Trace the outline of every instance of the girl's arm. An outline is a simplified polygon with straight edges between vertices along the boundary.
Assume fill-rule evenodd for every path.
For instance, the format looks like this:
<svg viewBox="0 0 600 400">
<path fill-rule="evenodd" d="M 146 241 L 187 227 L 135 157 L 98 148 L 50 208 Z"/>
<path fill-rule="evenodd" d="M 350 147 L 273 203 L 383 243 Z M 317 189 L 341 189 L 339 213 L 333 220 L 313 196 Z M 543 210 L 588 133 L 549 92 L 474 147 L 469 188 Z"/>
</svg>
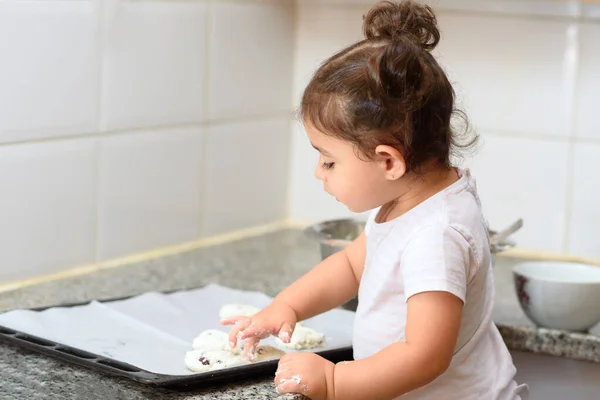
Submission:
<svg viewBox="0 0 600 400">
<path fill-rule="evenodd" d="M 343 250 L 332 255 L 321 262 L 310 271 L 280 293 L 273 301 L 285 303 L 295 311 L 298 321 L 307 319 L 339 306 L 357 295 L 359 283 L 364 267 L 366 251 L 366 237 L 363 233 Z"/>
<path fill-rule="evenodd" d="M 239 339 L 245 340 L 245 355 L 250 358 L 260 339 L 273 335 L 279 336 L 284 342 L 289 341 L 296 323 L 322 313 L 340 305 L 354 297 L 358 292 L 358 287 L 364 266 L 366 250 L 366 238 L 364 233 L 343 250 L 330 256 L 279 294 L 270 305 L 251 318 L 241 317 L 233 317 L 220 322 L 225 325 L 234 325 L 230 332 L 229 338 L 231 346 L 235 346 Z"/>
<path fill-rule="evenodd" d="M 327 391 L 333 390 L 335 397 L 328 394 L 327 398 L 348 400 L 359 399 L 391 399 L 428 384 L 448 369 L 452 359 L 459 332 L 463 303 L 459 298 L 448 292 L 438 291 L 418 293 L 408 299 L 407 306 L 406 341 L 393 344 L 370 357 L 357 361 L 336 364 L 333 373 L 333 385 Z"/>
</svg>

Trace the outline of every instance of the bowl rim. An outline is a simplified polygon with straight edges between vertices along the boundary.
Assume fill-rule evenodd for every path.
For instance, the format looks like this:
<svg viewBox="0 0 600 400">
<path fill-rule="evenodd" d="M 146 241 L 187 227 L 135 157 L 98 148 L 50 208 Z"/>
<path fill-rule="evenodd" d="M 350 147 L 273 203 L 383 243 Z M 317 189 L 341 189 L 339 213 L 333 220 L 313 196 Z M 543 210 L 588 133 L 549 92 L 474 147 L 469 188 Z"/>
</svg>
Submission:
<svg viewBox="0 0 600 400">
<path fill-rule="evenodd" d="M 557 260 L 553 261 L 537 260 L 530 260 L 517 263 L 512 268 L 513 275 L 517 275 L 529 279 L 529 280 L 547 283 L 552 283 L 574 285 L 600 285 L 600 266 L 581 262 L 565 261 L 561 261 Z M 597 280 L 580 280 L 576 279 L 572 280 L 564 280 L 548 277 L 542 277 L 523 271 L 524 268 L 530 265 L 541 265 L 544 264 L 555 267 L 560 265 L 565 267 L 574 266 L 578 268 L 592 269 L 596 270 L 598 276 Z"/>
</svg>

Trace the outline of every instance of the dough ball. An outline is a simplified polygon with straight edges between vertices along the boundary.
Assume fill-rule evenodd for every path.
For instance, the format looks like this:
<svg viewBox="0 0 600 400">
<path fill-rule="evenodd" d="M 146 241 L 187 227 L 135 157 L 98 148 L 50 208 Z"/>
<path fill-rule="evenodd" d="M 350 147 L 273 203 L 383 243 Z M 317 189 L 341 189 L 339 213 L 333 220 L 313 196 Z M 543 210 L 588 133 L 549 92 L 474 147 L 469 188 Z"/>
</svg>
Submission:
<svg viewBox="0 0 600 400">
<path fill-rule="evenodd" d="M 304 326 L 300 324 L 296 324 L 296 326 L 292 335 L 290 343 L 285 343 L 278 338 L 275 339 L 278 345 L 284 347 L 297 350 L 306 349 L 310 349 L 322 346 L 325 341 L 325 335 L 310 328 Z"/>
<path fill-rule="evenodd" d="M 251 305 L 247 305 L 235 303 L 236 304 L 227 304 L 221 307 L 219 314 L 221 320 L 224 319 L 239 316 L 251 317 L 260 311 L 261 309 Z"/>
<path fill-rule="evenodd" d="M 187 368 L 195 372 L 203 372 L 220 369 L 230 366 L 243 363 L 241 356 L 225 350 L 210 350 L 206 351 L 198 350 L 187 351 L 185 357 L 184 362 Z"/>
<path fill-rule="evenodd" d="M 231 351 L 235 353 L 241 352 L 242 348 L 242 341 L 237 342 L 236 348 L 232 349 L 229 346 L 229 334 L 225 332 L 215 329 L 212 329 L 201 332 L 193 341 L 192 346 L 194 350 L 200 350 L 204 351 L 213 350 L 220 350 Z"/>
</svg>

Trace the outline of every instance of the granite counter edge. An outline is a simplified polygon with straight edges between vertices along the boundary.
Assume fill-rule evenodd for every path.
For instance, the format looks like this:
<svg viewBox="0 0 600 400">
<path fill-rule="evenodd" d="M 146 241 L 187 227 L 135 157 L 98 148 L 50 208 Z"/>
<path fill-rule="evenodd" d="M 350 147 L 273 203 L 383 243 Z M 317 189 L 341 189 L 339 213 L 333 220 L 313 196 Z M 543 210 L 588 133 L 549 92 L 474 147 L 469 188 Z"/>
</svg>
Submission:
<svg viewBox="0 0 600 400">
<path fill-rule="evenodd" d="M 496 324 L 507 346 L 510 350 L 530 352 L 545 355 L 561 357 L 576 360 L 600 363 L 600 337 L 590 334 L 573 332 L 530 326 L 516 326 Z"/>
</svg>

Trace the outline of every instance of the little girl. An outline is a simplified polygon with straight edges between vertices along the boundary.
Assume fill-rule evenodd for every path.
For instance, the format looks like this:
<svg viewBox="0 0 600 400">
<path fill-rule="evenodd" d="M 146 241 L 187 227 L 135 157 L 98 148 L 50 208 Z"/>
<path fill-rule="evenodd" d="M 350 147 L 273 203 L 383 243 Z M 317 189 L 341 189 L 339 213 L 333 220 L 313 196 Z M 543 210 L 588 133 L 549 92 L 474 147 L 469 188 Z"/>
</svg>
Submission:
<svg viewBox="0 0 600 400">
<path fill-rule="evenodd" d="M 321 156 L 315 174 L 324 184 L 324 189 L 354 212 L 372 211 L 363 234 L 342 251 L 332 255 L 279 294 L 270 305 L 252 318 L 236 317 L 221 322 L 234 325 L 230 335 L 232 345 L 243 339 L 250 354 L 259 340 L 275 334 L 288 343 L 296 323 L 338 306 L 358 295 L 353 341 L 354 361 L 335 364 L 311 353 L 291 353 L 281 358 L 275 380 L 279 393 L 301 393 L 314 400 L 392 399 L 449 400 L 509 400 L 525 398 L 528 388 L 513 381 L 516 370 L 506 346 L 492 320 L 494 289 L 487 225 L 484 220 L 474 180 L 468 170 L 450 167 L 451 150 L 471 145 L 474 141 L 463 143 L 450 127 L 454 110 L 454 91 L 441 67 L 430 53 L 441 38 L 431 8 L 407 0 L 401 3 L 380 2 L 363 18 L 365 39 L 332 56 L 316 71 L 302 98 L 300 113 L 310 141 Z"/>
</svg>

